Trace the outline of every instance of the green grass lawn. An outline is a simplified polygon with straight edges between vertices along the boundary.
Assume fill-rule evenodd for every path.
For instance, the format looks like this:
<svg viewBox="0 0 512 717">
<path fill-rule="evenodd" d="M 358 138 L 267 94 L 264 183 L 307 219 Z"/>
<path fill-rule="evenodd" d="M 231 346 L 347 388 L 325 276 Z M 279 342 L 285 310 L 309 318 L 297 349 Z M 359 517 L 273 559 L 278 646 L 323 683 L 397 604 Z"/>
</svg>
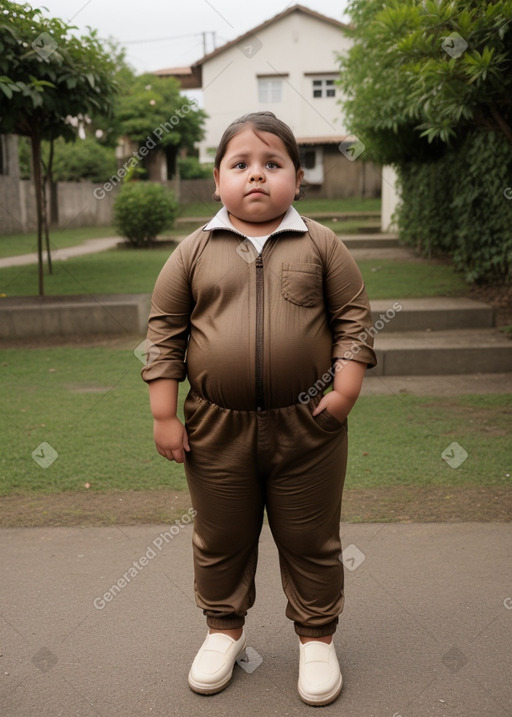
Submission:
<svg viewBox="0 0 512 717">
<path fill-rule="evenodd" d="M 115 249 L 97 254 L 74 258 L 63 262 L 55 262 L 53 275 L 45 275 L 45 294 L 50 295 L 141 293 L 151 292 L 159 272 L 173 249 L 169 247 L 146 250 Z M 462 295 L 467 289 L 464 279 L 449 266 L 433 261 L 412 262 L 376 259 L 359 261 L 370 299 L 388 299 L 442 295 Z M 36 264 L 20 267 L 11 267 L 0 269 L 0 293 L 9 296 L 20 296 L 37 295 L 38 289 Z"/>
<path fill-rule="evenodd" d="M 365 199 L 354 197 L 342 199 L 302 199 L 294 203 L 294 206 L 299 213 L 306 216 L 310 213 L 352 212 L 381 211 L 381 198 L 371 198 Z M 180 217 L 204 217 L 213 216 L 220 208 L 221 204 L 213 202 L 197 202 L 180 205 Z"/>
<path fill-rule="evenodd" d="M 133 354 L 135 346 L 127 345 L 123 348 L 85 348 L 65 347 L 27 350 L 5 349 L 0 354 L 2 377 L 0 392 L 3 409 L 3 429 L 0 435 L 0 494 L 51 493 L 66 491 L 85 491 L 88 482 L 91 491 L 171 489 L 186 489 L 183 467 L 166 461 L 157 454 L 152 441 L 152 424 L 146 388 L 140 377 L 141 364 Z M 509 396 L 416 397 L 401 395 L 361 397 L 350 418 L 350 451 L 347 486 L 351 488 L 396 485 L 505 485 L 510 467 L 509 437 L 512 430 L 512 414 Z M 442 459 L 441 453 L 454 441 L 470 454 L 460 467 L 453 469 Z M 47 468 L 40 467 L 30 456 L 45 441 L 58 453 L 58 459 Z"/>
<path fill-rule="evenodd" d="M 312 212 L 351 212 L 380 211 L 381 199 L 366 199 L 350 198 L 337 200 L 302 200 L 295 205 L 298 211 L 305 215 Z M 89 227 L 58 229 L 51 229 L 50 236 L 50 245 L 52 251 L 80 244 L 89 239 L 116 236 L 118 232 L 111 226 L 105 227 Z M 0 258 L 37 252 L 37 232 L 17 233 L 19 234 L 0 235 Z M 189 217 L 193 218 L 213 216 L 220 209 L 220 204 L 212 201 L 204 203 L 198 202 L 180 205 L 179 216 L 183 218 Z M 346 233 L 357 231 L 358 227 L 375 225 L 375 221 L 362 220 L 358 221 L 325 223 L 334 230 Z M 178 223 L 172 230 L 165 232 L 166 236 L 179 236 L 192 231 L 198 227 L 194 221 L 189 224 Z"/>
</svg>

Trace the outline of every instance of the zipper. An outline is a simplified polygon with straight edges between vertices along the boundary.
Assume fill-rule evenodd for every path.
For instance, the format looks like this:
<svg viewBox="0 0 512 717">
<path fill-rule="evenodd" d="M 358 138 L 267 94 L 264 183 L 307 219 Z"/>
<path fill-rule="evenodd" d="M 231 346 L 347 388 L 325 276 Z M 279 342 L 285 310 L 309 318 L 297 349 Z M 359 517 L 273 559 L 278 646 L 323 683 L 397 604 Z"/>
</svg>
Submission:
<svg viewBox="0 0 512 717">
<path fill-rule="evenodd" d="M 256 389 L 256 405 L 257 411 L 261 411 L 265 410 L 264 399 L 263 374 L 263 362 L 264 354 L 263 349 L 264 327 L 264 289 L 263 260 L 261 255 L 258 255 L 255 263 L 256 269 L 256 346 L 255 367 Z"/>
</svg>

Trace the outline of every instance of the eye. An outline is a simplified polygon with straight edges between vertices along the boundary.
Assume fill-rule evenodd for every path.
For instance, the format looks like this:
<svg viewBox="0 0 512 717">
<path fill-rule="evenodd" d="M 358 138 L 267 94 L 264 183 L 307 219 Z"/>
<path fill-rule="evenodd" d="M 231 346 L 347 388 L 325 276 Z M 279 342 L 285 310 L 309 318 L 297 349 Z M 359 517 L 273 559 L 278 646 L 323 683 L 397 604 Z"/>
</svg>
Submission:
<svg viewBox="0 0 512 717">
<path fill-rule="evenodd" d="M 239 169 L 243 169 L 247 168 L 247 163 L 243 161 L 239 161 L 241 162 L 237 162 L 234 166 L 234 168 Z"/>
<path fill-rule="evenodd" d="M 270 168 L 270 170 L 279 168 L 279 166 L 276 162 L 272 161 L 268 161 L 266 165 L 269 170 Z"/>
</svg>

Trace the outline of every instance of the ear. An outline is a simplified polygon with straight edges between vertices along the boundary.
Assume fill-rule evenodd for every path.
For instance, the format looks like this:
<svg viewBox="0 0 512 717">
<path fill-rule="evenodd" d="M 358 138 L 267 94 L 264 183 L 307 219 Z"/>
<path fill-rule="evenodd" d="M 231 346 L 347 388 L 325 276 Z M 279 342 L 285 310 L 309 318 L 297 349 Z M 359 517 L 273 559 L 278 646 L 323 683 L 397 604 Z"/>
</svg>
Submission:
<svg viewBox="0 0 512 717">
<path fill-rule="evenodd" d="M 220 180 L 219 171 L 216 167 L 215 169 L 214 167 L 213 174 L 216 189 L 215 192 L 218 195 L 220 195 L 219 188 L 219 182 Z"/>
<path fill-rule="evenodd" d="M 300 194 L 301 189 L 301 185 L 304 178 L 304 172 L 301 168 L 297 171 L 296 180 L 296 196 Z"/>
</svg>

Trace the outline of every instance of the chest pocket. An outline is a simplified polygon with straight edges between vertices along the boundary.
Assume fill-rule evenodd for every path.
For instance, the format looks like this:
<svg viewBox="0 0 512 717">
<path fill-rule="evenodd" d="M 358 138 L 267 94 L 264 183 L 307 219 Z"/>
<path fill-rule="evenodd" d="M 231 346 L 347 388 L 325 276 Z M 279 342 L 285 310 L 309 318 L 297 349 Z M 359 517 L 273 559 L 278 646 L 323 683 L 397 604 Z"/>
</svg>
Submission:
<svg viewBox="0 0 512 717">
<path fill-rule="evenodd" d="M 299 264 L 282 264 L 282 276 L 281 289 L 283 297 L 287 300 L 299 306 L 310 307 L 317 305 L 322 300 L 322 266 L 311 263 L 303 263 Z"/>
</svg>

